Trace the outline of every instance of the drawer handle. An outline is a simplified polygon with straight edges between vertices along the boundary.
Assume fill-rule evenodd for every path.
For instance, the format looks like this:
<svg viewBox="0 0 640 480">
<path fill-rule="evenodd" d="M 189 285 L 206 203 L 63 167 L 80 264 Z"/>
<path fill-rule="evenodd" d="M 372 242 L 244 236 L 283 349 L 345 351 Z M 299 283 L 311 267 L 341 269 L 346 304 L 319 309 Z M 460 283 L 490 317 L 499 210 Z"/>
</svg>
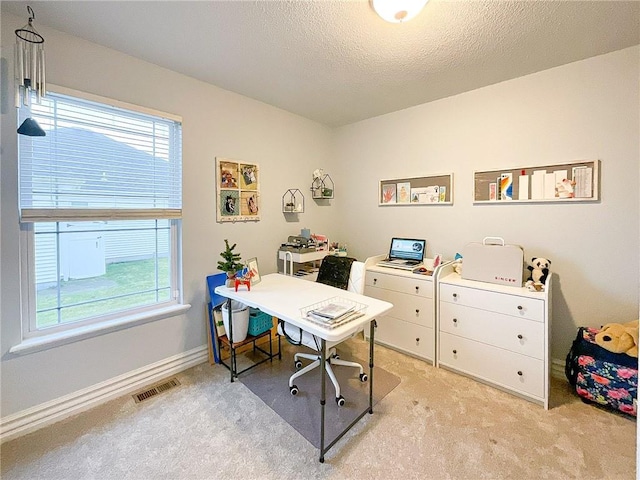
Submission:
<svg viewBox="0 0 640 480">
<path fill-rule="evenodd" d="M 415 311 L 417 316 L 418 314 L 419 316 L 420 311 L 421 310 L 417 309 Z"/>
<path fill-rule="evenodd" d="M 376 285 L 377 281 L 377 278 L 374 278 L 373 280 L 373 284 Z"/>
<path fill-rule="evenodd" d="M 522 371 L 518 371 L 517 373 L 519 376 L 523 376 L 523 372 Z"/>
<path fill-rule="evenodd" d="M 418 344 L 420 340 L 420 338 L 416 338 L 416 344 Z"/>
<path fill-rule="evenodd" d="M 457 318 L 453 318 L 453 323 L 457 323 L 458 319 L 457 321 Z"/>
<path fill-rule="evenodd" d="M 518 333 L 517 338 L 521 340 L 523 339 L 523 335 L 519 334 Z"/>
<path fill-rule="evenodd" d="M 523 310 L 523 307 L 520 305 L 518 305 L 517 308 L 519 310 Z"/>
<path fill-rule="evenodd" d="M 452 297 L 453 295 L 453 298 L 457 298 L 458 294 L 457 296 L 457 293 L 453 293 Z"/>
<path fill-rule="evenodd" d="M 419 293 L 419 286 L 417 286 L 415 287 L 416 293 L 416 294 Z"/>
<path fill-rule="evenodd" d="M 457 350 L 454 349 L 453 352 L 454 356 L 455 355 L 457 354 Z"/>
</svg>

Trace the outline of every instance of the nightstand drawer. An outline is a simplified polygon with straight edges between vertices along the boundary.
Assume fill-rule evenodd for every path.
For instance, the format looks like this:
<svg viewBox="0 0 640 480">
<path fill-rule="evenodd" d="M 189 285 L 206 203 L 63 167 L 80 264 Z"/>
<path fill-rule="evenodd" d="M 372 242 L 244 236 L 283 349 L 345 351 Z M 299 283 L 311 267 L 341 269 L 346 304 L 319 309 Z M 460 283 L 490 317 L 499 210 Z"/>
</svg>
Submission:
<svg viewBox="0 0 640 480">
<path fill-rule="evenodd" d="M 428 327 L 433 328 L 434 324 L 433 315 L 433 300 L 429 298 L 374 287 L 366 286 L 364 293 L 369 296 L 392 303 L 395 306 L 384 316 L 390 316 L 404 320 L 411 323 Z"/>
<path fill-rule="evenodd" d="M 516 318 L 510 316 L 450 303 L 442 302 L 440 306 L 440 331 L 492 345 L 542 360 L 544 359 L 544 324 L 533 320 Z"/>
<path fill-rule="evenodd" d="M 521 318 L 525 318 L 540 322 L 544 322 L 544 301 L 537 299 L 488 291 L 448 284 L 441 284 L 440 289 L 440 301 L 454 304 L 473 307 L 473 308 L 496 312 Z"/>
<path fill-rule="evenodd" d="M 446 333 L 441 333 L 439 349 L 439 360 L 440 364 L 508 389 L 541 399 L 545 396 L 544 378 L 546 374 L 543 361 L 484 344 Z"/>
<path fill-rule="evenodd" d="M 420 296 L 429 298 L 433 298 L 433 281 L 427 280 L 422 276 L 413 274 L 418 278 L 367 271 L 364 285 L 368 286 L 391 290 L 416 296 Z"/>
<path fill-rule="evenodd" d="M 406 322 L 392 317 L 387 316 L 376 320 L 377 326 L 374 337 L 376 342 L 414 355 L 419 357 L 433 361 L 435 352 L 434 343 L 434 329 Z M 368 336 L 368 329 L 366 333 Z"/>
</svg>

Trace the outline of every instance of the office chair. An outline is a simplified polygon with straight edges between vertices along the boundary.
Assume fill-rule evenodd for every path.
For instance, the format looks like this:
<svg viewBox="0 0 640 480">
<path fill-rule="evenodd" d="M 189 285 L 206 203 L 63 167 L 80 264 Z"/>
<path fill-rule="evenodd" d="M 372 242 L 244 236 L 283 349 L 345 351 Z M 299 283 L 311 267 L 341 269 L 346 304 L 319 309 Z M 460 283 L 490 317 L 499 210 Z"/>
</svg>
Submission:
<svg viewBox="0 0 640 480">
<path fill-rule="evenodd" d="M 362 294 L 364 287 L 364 263 L 355 261 L 355 259 L 347 257 L 327 256 L 323 260 L 318 273 L 317 282 Z M 295 379 L 320 366 L 321 358 L 321 339 L 289 323 L 280 321 L 278 327 L 278 333 L 283 336 L 293 345 L 304 345 L 318 353 L 311 354 L 298 352 L 294 356 L 294 365 L 297 370 L 289 379 L 289 386 L 291 395 L 297 395 L 300 391 L 294 383 Z M 358 368 L 360 381 L 365 382 L 369 379 L 361 364 L 340 359 L 335 347 L 340 342 L 326 342 L 326 371 L 335 389 L 337 406 L 344 406 L 345 400 L 341 393 L 340 387 L 331 365 L 347 366 Z M 310 364 L 303 368 L 301 358 L 311 360 Z"/>
</svg>

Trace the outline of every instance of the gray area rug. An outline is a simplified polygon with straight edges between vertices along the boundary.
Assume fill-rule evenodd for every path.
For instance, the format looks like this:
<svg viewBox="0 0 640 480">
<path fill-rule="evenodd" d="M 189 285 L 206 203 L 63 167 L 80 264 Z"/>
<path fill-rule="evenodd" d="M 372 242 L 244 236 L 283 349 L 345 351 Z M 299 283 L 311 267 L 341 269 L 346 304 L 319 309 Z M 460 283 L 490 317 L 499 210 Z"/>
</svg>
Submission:
<svg viewBox="0 0 640 480">
<path fill-rule="evenodd" d="M 321 392 L 320 371 L 319 367 L 295 379 L 299 392 L 295 397 L 289 393 L 288 379 L 295 371 L 293 355 L 297 352 L 314 353 L 309 349 L 290 345 L 283 339 L 282 344 L 283 353 L 281 361 L 268 362 L 240 375 L 239 380 L 316 448 L 320 448 L 320 436 L 321 414 L 320 402 Z M 360 382 L 358 368 L 340 366 L 332 366 L 340 386 L 342 395 L 347 402 L 340 408 L 335 401 L 335 389 L 328 376 L 326 376 L 325 438 L 325 446 L 335 438 L 368 407 L 369 397 L 369 382 Z M 373 396 L 374 412 L 376 403 L 400 384 L 400 378 L 379 367 L 374 366 Z M 352 356 L 350 352 L 338 349 L 341 359 L 358 362 L 363 366 L 365 373 L 369 374 L 368 360 Z M 304 367 L 309 364 L 310 360 L 302 359 Z"/>
</svg>

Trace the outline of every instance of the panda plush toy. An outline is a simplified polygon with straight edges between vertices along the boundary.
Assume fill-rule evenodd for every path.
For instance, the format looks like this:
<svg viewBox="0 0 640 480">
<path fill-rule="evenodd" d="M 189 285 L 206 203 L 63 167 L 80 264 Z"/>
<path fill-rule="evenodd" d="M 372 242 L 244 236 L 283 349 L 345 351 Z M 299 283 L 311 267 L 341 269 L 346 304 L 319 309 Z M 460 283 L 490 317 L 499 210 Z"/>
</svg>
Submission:
<svg viewBox="0 0 640 480">
<path fill-rule="evenodd" d="M 549 269 L 551 261 L 545 258 L 539 257 L 533 257 L 531 261 L 531 265 L 527 267 L 530 272 L 528 280 L 534 283 L 542 284 L 545 285 L 550 271 Z"/>
</svg>

